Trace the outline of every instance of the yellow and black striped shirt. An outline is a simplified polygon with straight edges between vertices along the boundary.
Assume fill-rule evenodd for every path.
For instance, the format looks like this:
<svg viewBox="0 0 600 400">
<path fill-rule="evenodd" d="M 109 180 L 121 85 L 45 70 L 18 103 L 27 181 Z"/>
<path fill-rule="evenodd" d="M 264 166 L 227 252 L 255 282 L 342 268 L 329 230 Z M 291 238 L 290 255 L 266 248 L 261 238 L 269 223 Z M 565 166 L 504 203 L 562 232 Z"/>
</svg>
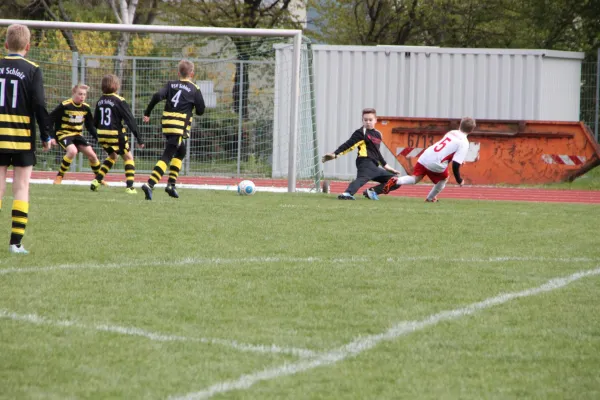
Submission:
<svg viewBox="0 0 600 400">
<path fill-rule="evenodd" d="M 199 88 L 192 81 L 185 79 L 175 81 L 170 81 L 153 96 L 144 113 L 145 116 L 149 116 L 156 104 L 162 100 L 166 100 L 161 122 L 162 128 L 162 133 L 166 135 L 178 135 L 188 138 L 191 128 L 193 109 L 198 116 L 203 114 L 205 109 L 205 105 L 203 97 Z"/>
<path fill-rule="evenodd" d="M 339 146 L 340 147 L 333 152 L 337 155 L 343 155 L 351 151 L 356 148 L 358 148 L 357 161 L 362 158 L 368 158 L 372 160 L 378 165 L 385 166 L 386 162 L 380 151 L 380 147 L 382 140 L 382 135 L 377 129 L 368 129 L 364 128 L 357 129 L 346 142 Z"/>
<path fill-rule="evenodd" d="M 43 141 L 47 141 L 50 137 L 51 121 L 46 107 L 42 73 L 38 65 L 19 55 L 8 55 L 0 60 L 0 153 L 11 153 L 35 151 L 35 121 L 37 121 L 40 131 L 40 136 Z"/>
<path fill-rule="evenodd" d="M 87 103 L 75 104 L 73 99 L 67 99 L 57 106 L 50 114 L 53 121 L 57 140 L 61 140 L 68 137 L 82 135 L 84 125 L 92 137 L 97 139 L 97 133 L 94 124 L 93 115 L 90 107 Z"/>
<path fill-rule="evenodd" d="M 96 105 L 94 116 L 94 124 L 97 129 L 98 140 L 99 144 L 112 145 L 119 143 L 119 138 L 124 138 L 126 131 L 125 124 L 131 131 L 140 145 L 144 143 L 140 137 L 137 124 L 129 106 L 124 98 L 115 93 L 102 95 Z"/>
</svg>

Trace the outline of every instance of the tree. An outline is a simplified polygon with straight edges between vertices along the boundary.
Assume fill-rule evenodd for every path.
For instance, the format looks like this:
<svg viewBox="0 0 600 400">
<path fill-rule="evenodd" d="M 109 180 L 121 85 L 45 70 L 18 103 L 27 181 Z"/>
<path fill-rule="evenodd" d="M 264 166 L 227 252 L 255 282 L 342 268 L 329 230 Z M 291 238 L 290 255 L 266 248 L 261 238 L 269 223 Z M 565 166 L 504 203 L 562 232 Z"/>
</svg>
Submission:
<svg viewBox="0 0 600 400">
<path fill-rule="evenodd" d="M 316 10 L 318 16 L 312 23 L 318 28 L 308 33 L 319 41 L 335 44 L 351 44 L 430 45 L 452 47 L 542 48 L 559 50 L 590 51 L 599 45 L 600 0 L 489 0 L 485 1 L 469 0 L 309 0 L 309 6 Z"/>
<path fill-rule="evenodd" d="M 291 6 L 292 0 L 229 0 L 225 1 L 201 0 L 182 0 L 172 5 L 171 11 L 181 23 L 199 26 L 248 28 L 264 28 L 268 29 L 279 28 L 301 28 L 301 22 L 292 13 Z M 234 109 L 237 113 L 241 112 L 244 120 L 248 119 L 248 100 L 249 76 L 247 68 L 242 70 L 241 63 L 237 63 L 232 92 Z M 245 37 L 232 37 L 231 39 L 235 47 L 237 60 L 242 61 L 250 60 L 250 54 L 257 54 L 265 44 L 265 40 Z M 240 99 L 240 82 L 242 82 L 242 96 Z"/>
</svg>

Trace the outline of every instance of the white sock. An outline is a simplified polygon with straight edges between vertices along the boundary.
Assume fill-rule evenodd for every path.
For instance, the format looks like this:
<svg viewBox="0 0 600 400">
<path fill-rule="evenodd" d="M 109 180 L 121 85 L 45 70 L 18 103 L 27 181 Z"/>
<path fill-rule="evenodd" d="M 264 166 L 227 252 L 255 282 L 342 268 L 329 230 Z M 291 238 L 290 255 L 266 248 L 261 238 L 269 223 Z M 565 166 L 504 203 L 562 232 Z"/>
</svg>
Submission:
<svg viewBox="0 0 600 400">
<path fill-rule="evenodd" d="M 427 197 L 428 200 L 433 200 L 443 189 L 446 185 L 447 180 L 443 180 L 434 185 Z"/>
<path fill-rule="evenodd" d="M 397 184 L 404 185 L 410 185 L 415 184 L 416 181 L 414 176 L 410 175 L 405 175 L 407 176 L 398 177 L 397 180 Z"/>
</svg>

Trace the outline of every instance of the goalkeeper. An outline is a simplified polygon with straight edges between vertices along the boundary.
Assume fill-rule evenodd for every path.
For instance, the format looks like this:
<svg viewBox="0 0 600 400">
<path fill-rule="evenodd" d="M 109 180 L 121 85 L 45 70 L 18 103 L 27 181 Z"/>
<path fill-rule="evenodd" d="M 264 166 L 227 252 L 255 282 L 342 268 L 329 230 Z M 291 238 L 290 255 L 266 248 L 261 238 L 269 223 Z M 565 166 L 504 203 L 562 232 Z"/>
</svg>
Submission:
<svg viewBox="0 0 600 400">
<path fill-rule="evenodd" d="M 142 186 L 146 200 L 152 200 L 154 186 L 159 182 L 169 166 L 169 178 L 165 190 L 171 198 L 179 198 L 175 185 L 186 153 L 186 145 L 184 140 L 188 138 L 191 128 L 193 109 L 198 117 L 204 113 L 205 105 L 200 89 L 191 80 L 194 76 L 194 64 L 187 60 L 181 60 L 178 65 L 179 80 L 168 81 L 164 87 L 154 94 L 144 113 L 143 119 L 145 123 L 149 122 L 151 113 L 156 104 L 162 100 L 166 100 L 162 117 L 162 132 L 166 140 L 166 146 L 161 158 L 156 164 L 146 184 Z"/>
<path fill-rule="evenodd" d="M 364 191 L 363 194 L 366 198 L 373 200 L 379 200 L 378 195 L 384 192 L 383 188 L 388 181 L 400 172 L 387 164 L 379 149 L 382 139 L 381 133 L 374 128 L 377 119 L 376 114 L 376 110 L 372 108 L 366 108 L 362 112 L 363 127 L 356 130 L 346 142 L 339 146 L 335 152 L 326 154 L 322 159 L 322 163 L 335 159 L 340 155 L 345 154 L 358 147 L 358 153 L 356 161 L 357 171 L 357 178 L 351 182 L 345 192 L 337 197 L 341 200 L 355 200 L 354 194 L 365 184 L 369 181 L 376 181 L 380 184 Z M 395 190 L 401 186 L 396 184 L 390 187 L 390 190 Z"/>
</svg>

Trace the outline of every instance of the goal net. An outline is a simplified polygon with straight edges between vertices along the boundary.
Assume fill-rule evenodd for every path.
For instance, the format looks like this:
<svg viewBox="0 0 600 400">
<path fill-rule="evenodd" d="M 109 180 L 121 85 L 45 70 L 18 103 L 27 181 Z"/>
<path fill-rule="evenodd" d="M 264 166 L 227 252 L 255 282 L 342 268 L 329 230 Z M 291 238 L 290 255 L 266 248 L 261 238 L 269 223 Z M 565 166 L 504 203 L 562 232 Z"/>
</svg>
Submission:
<svg viewBox="0 0 600 400">
<path fill-rule="evenodd" d="M 143 113 L 153 94 L 169 81 L 178 79 L 177 66 L 180 59 L 189 59 L 195 66 L 194 82 L 201 89 L 206 105 L 205 115 L 194 117 L 180 180 L 219 187 L 225 186 L 234 187 L 241 179 L 253 179 L 258 186 L 278 187 L 281 191 L 318 190 L 321 173 L 316 136 L 311 60 L 306 45 L 302 45 L 300 31 L 288 30 L 177 27 L 30 21 L 0 20 L 0 34 L 4 39 L 6 27 L 12 23 L 28 25 L 32 33 L 31 48 L 26 58 L 39 64 L 43 72 L 47 106 L 49 111 L 71 96 L 71 87 L 78 82 L 91 86 L 86 101 L 93 109 L 101 94 L 100 81 L 105 74 L 116 74 L 121 80 L 120 95 L 124 97 L 131 107 L 146 147 L 134 150 L 137 175 L 149 174 L 162 153 L 164 144 L 160 121 L 164 103 L 159 103 L 154 109 L 149 123 L 142 122 Z M 62 148 L 46 153 L 39 152 L 37 170 L 58 171 L 63 154 Z M 79 179 L 82 175 L 73 172 L 90 172 L 87 161 L 79 155 L 64 179 Z M 108 176 L 124 170 L 121 159 Z M 101 160 L 107 155 L 94 143 L 94 147 Z M 145 176 L 136 176 L 136 183 L 145 180 Z M 70 47 L 66 35 L 72 38 Z"/>
</svg>

